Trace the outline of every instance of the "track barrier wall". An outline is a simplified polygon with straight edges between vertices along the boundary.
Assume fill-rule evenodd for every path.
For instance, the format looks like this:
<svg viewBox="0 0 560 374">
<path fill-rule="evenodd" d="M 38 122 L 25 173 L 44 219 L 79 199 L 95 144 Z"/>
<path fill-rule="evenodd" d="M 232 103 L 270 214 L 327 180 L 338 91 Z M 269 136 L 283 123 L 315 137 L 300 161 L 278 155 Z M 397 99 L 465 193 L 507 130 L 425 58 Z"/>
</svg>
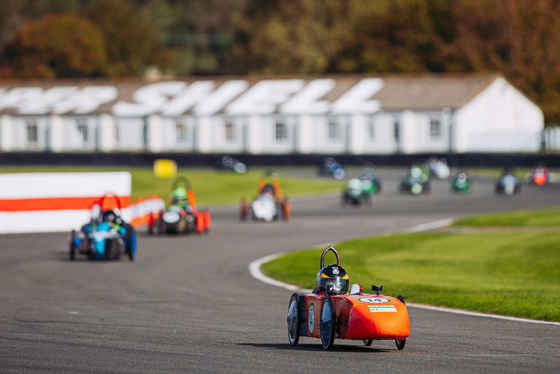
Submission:
<svg viewBox="0 0 560 374">
<path fill-rule="evenodd" d="M 114 194 L 120 198 L 121 214 L 124 220 L 134 225 L 140 225 L 145 223 L 150 213 L 160 211 L 164 203 L 162 199 L 156 196 L 138 200 L 131 204 L 130 200 L 131 188 L 131 176 L 129 172 L 95 172 L 77 173 L 20 173 L 0 174 L 0 233 L 60 232 L 78 229 L 92 218 L 94 204 L 99 204 L 100 198 L 106 194 Z M 116 199 L 107 196 L 104 208 L 108 209 L 117 207 Z"/>
<path fill-rule="evenodd" d="M 130 206 L 129 210 L 130 220 L 130 224 L 135 227 L 147 225 L 150 215 L 159 216 L 160 212 L 165 209 L 165 203 L 163 199 L 158 195 L 154 195 L 147 198 L 142 198 L 134 201 Z"/>
<path fill-rule="evenodd" d="M 547 167 L 560 167 L 560 154 L 543 154 L 467 153 L 463 154 L 453 153 L 395 154 L 390 155 L 368 154 L 353 155 L 347 154 L 253 154 L 242 153 L 238 154 L 229 154 L 234 158 L 245 163 L 248 167 L 279 166 L 319 166 L 327 156 L 332 156 L 344 166 L 357 165 L 364 165 L 368 163 L 373 163 L 378 166 L 407 166 L 416 161 L 434 156 L 447 159 L 450 167 L 502 167 L 506 166 L 525 167 L 532 167 L 538 162 L 544 162 Z M 104 153 L 97 152 L 89 153 L 21 152 L 0 152 L 0 165 L 23 166 L 28 165 L 87 166 L 152 167 L 155 161 L 159 159 L 167 159 L 176 162 L 177 167 L 217 167 L 224 154 L 188 153 L 158 153 L 140 152 L 120 153 L 116 152 Z"/>
</svg>

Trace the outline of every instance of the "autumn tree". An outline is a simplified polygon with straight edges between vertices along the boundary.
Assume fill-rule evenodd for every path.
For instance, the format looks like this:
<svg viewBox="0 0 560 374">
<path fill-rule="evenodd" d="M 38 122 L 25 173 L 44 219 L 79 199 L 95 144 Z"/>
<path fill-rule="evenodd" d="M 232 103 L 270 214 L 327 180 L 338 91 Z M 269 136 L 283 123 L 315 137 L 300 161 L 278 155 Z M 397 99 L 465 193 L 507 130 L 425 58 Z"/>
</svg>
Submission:
<svg viewBox="0 0 560 374">
<path fill-rule="evenodd" d="M 6 41 L 12 33 L 16 31 L 19 25 L 20 20 L 19 9 L 17 0 L 4 0 L 0 2 L 0 45 Z"/>
<path fill-rule="evenodd" d="M 560 123 L 560 30 L 557 26 L 557 21 L 560 16 L 560 3 L 556 0 L 462 0 L 451 2 L 444 0 L 398 0 L 371 9 L 368 13 L 365 8 L 353 22 L 354 34 L 361 37 L 352 37 L 347 41 L 341 54 L 333 61 L 337 72 L 397 73 L 402 72 L 474 72 L 493 71 L 502 73 L 516 86 L 540 105 L 545 114 L 546 122 Z"/>
<path fill-rule="evenodd" d="M 325 72 L 329 65 L 331 57 L 336 53 L 345 35 L 351 31 L 346 18 L 347 13 L 353 2 L 349 2 L 342 0 L 330 0 L 322 1 L 319 6 L 315 0 L 281 0 L 272 2 L 252 1 L 244 15 L 236 20 L 238 29 L 228 62 L 229 71 L 235 73 L 287 74 L 285 73 L 314 74 Z"/>
<path fill-rule="evenodd" d="M 174 51 L 176 57 L 174 65 L 175 72 L 180 75 L 193 74 L 225 74 L 225 56 L 231 47 L 235 28 L 234 19 L 244 12 L 248 0 L 192 0 L 174 1 L 146 0 L 139 8 L 140 15 L 158 27 L 161 39 L 168 48 Z"/>
<path fill-rule="evenodd" d="M 457 4 L 462 10 L 463 17 L 457 18 L 457 35 L 446 47 L 444 59 L 446 67 L 451 71 L 498 71 L 503 73 L 507 78 L 539 104 L 545 113 L 547 123 L 560 123 L 560 29 L 557 24 L 560 17 L 560 3 L 556 0 L 507 0 L 498 2 L 490 0 L 478 0 L 474 2 L 467 0 L 462 0 Z"/>
<path fill-rule="evenodd" d="M 38 21 L 25 24 L 4 47 L 2 55 L 4 60 L 7 64 L 2 69 L 4 77 L 32 78 L 43 78 L 93 76 L 99 75 L 104 66 L 106 59 L 104 40 L 99 30 L 88 21 L 73 14 L 69 13 L 60 15 L 52 14 L 48 15 Z"/>
<path fill-rule="evenodd" d="M 333 62 L 335 72 L 358 72 L 381 73 L 444 71 L 445 67 L 439 58 L 438 49 L 454 36 L 453 24 L 456 10 L 454 3 L 444 0 L 401 0 L 399 1 L 378 2 L 374 5 L 362 1 L 352 2 L 355 7 L 351 25 L 353 31 L 350 37 L 345 41 L 341 51 Z"/>
<path fill-rule="evenodd" d="M 109 77 L 138 76 L 151 66 L 180 75 L 195 74 L 277 74 L 470 72 L 487 71 L 501 72 L 543 109 L 547 123 L 560 123 L 560 29 L 556 25 L 560 15 L 560 0 L 554 0 L 278 0 L 274 1 L 250 0 L 5 0 L 0 3 L 0 40 L 5 46 L 0 55 L 0 76 L 105 76 Z M 38 20 L 47 13 L 72 13 L 76 27 L 60 24 L 64 31 L 54 39 L 53 21 Z"/>
<path fill-rule="evenodd" d="M 131 6 L 123 2 L 107 0 L 94 2 L 83 10 L 83 15 L 99 28 L 104 39 L 107 58 L 107 62 L 104 73 L 107 77 L 139 76 L 143 74 L 148 67 L 154 66 L 163 71 L 169 70 L 172 64 L 172 54 L 160 43 L 157 32 L 150 23 L 142 20 Z"/>
</svg>

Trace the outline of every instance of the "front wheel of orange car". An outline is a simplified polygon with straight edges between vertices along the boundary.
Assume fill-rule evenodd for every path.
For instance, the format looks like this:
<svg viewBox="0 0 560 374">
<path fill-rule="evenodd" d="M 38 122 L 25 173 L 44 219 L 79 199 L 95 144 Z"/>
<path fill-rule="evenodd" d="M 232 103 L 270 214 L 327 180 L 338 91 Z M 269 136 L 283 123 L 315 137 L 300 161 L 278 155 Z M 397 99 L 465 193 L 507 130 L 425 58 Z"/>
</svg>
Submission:
<svg viewBox="0 0 560 374">
<path fill-rule="evenodd" d="M 287 320 L 289 341 L 291 346 L 297 346 L 299 339 L 300 335 L 301 321 L 301 314 L 299 306 L 299 294 L 294 293 L 290 300 Z"/>
<path fill-rule="evenodd" d="M 322 345 L 325 350 L 330 350 L 333 345 L 335 336 L 336 314 L 335 316 L 334 302 L 330 296 L 326 295 L 322 302 L 320 320 L 320 332 Z"/>
<path fill-rule="evenodd" d="M 399 350 L 403 350 L 405 346 L 406 340 L 406 339 L 402 340 L 395 340 L 396 346 L 398 349 Z"/>
</svg>

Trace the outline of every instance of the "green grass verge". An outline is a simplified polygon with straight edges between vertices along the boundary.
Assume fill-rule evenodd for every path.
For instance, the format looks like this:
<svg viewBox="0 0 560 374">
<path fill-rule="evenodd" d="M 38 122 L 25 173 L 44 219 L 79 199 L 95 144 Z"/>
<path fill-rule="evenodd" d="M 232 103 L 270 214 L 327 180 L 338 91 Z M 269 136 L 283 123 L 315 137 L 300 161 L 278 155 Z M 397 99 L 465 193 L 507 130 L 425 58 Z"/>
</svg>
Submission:
<svg viewBox="0 0 560 374">
<path fill-rule="evenodd" d="M 455 221 L 452 226 L 501 227 L 560 227 L 560 208 L 554 208 L 552 209 L 547 209 L 527 211 L 517 211 L 505 213 L 488 214 L 479 216 L 468 217 Z"/>
<path fill-rule="evenodd" d="M 395 296 L 401 293 L 408 301 L 482 312 L 560 322 L 560 288 L 558 284 L 560 277 L 560 232 L 545 233 L 435 233 L 402 234 L 374 237 L 343 242 L 336 245 L 341 257 L 342 264 L 350 275 L 350 282 L 362 284 L 366 290 L 373 284 L 383 284 L 385 294 Z M 279 280 L 309 289 L 313 288 L 323 247 L 291 253 L 263 265 L 265 274 Z M 325 263 L 335 263 L 334 255 L 328 253 Z"/>
<path fill-rule="evenodd" d="M 179 168 L 177 175 L 188 178 L 196 195 L 197 205 L 217 205 L 238 202 L 241 197 L 252 198 L 257 195 L 257 186 L 258 180 L 262 175 L 265 168 L 261 170 L 254 170 L 242 175 L 228 172 L 221 172 L 217 170 L 196 168 Z M 151 167 L 51 167 L 11 167 L 5 166 L 0 168 L 0 173 L 43 172 L 83 172 L 106 171 L 129 171 L 132 176 L 132 186 L 131 199 L 158 194 L 166 200 L 171 190 L 174 178 L 156 178 Z M 309 178 L 290 176 L 289 169 L 284 173 L 281 169 L 279 175 L 282 191 L 285 196 L 301 195 L 333 191 L 340 191 L 342 184 L 337 181 L 327 179 Z"/>
</svg>

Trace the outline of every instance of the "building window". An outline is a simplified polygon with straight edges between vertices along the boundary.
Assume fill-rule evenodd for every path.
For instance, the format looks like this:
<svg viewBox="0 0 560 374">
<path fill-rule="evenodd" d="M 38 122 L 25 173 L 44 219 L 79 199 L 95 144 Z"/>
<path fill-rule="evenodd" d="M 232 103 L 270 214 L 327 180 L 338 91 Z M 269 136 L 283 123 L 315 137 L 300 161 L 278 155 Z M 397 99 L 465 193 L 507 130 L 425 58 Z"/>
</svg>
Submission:
<svg viewBox="0 0 560 374">
<path fill-rule="evenodd" d="M 187 125 L 183 123 L 183 121 L 179 119 L 177 119 L 175 124 L 176 142 L 179 143 L 183 143 L 187 141 L 188 140 L 187 131 Z"/>
<path fill-rule="evenodd" d="M 76 119 L 76 127 L 77 131 L 84 143 L 88 141 L 88 130 L 87 121 L 83 118 L 78 118 L 80 119 Z"/>
<path fill-rule="evenodd" d="M 370 116 L 368 120 L 367 126 L 368 130 L 368 135 L 370 140 L 374 140 L 375 138 L 375 124 L 374 117 L 372 116 Z"/>
<path fill-rule="evenodd" d="M 149 142 L 148 125 L 147 120 L 145 117 L 144 122 L 142 128 L 142 134 L 143 146 L 146 147 L 147 147 Z"/>
<path fill-rule="evenodd" d="M 399 130 L 399 123 L 400 122 L 396 121 L 394 123 L 394 138 L 397 143 L 399 140 L 399 135 L 400 137 Z"/>
<path fill-rule="evenodd" d="M 38 127 L 37 123 L 35 119 L 30 119 L 26 121 L 26 127 L 27 141 L 28 145 L 33 146 L 37 146 L 38 140 Z"/>
<path fill-rule="evenodd" d="M 331 118 L 328 123 L 328 130 L 327 134 L 328 138 L 330 141 L 334 141 L 338 140 L 340 136 L 339 132 L 339 128 L 338 124 L 335 119 Z"/>
<path fill-rule="evenodd" d="M 120 135 L 119 126 L 117 123 L 114 127 L 114 132 L 115 144 L 117 144 L 118 145 L 120 141 Z"/>
<path fill-rule="evenodd" d="M 235 140 L 235 127 L 231 119 L 226 119 L 224 128 L 225 130 L 225 137 L 226 141 L 231 142 Z"/>
<path fill-rule="evenodd" d="M 287 127 L 285 123 L 279 122 L 277 121 L 275 125 L 275 137 L 276 141 L 283 141 L 287 139 Z"/>
<path fill-rule="evenodd" d="M 440 139 L 441 137 L 441 123 L 440 121 L 436 119 L 432 119 L 430 122 L 430 135 L 431 139 Z"/>
</svg>

